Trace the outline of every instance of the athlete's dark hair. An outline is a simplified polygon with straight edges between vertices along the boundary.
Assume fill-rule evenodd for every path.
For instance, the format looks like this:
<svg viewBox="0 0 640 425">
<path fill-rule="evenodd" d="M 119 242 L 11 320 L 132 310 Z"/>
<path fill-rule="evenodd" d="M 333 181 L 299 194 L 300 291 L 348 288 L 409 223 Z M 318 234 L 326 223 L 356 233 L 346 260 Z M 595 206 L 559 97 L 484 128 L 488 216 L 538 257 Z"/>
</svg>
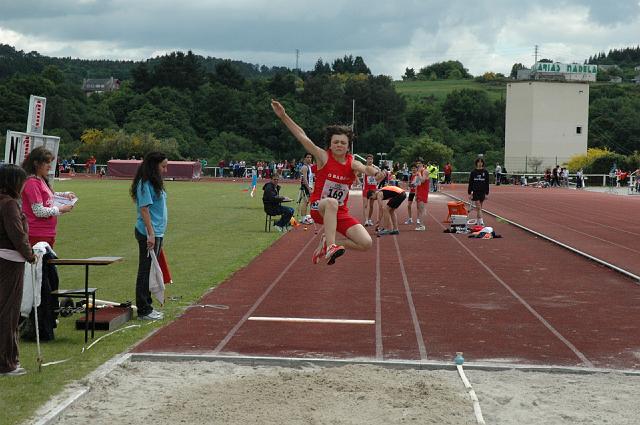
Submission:
<svg viewBox="0 0 640 425">
<path fill-rule="evenodd" d="M 365 157 L 366 159 L 369 158 L 374 158 L 373 154 L 367 154 Z"/>
<path fill-rule="evenodd" d="M 46 163 L 50 163 L 54 158 L 53 153 L 49 150 L 42 146 L 39 146 L 31 151 L 27 157 L 22 163 L 22 167 L 28 175 L 35 175 L 38 167 Z M 46 176 L 43 177 L 43 179 L 49 188 L 52 188 Z"/>
<path fill-rule="evenodd" d="M 326 149 L 329 149 L 331 145 L 331 140 L 333 135 L 346 135 L 348 139 L 348 149 L 351 150 L 351 148 L 354 136 L 353 132 L 350 126 L 340 125 L 332 125 L 326 127 L 325 132 L 325 139 Z"/>
<path fill-rule="evenodd" d="M 485 162 L 483 158 L 477 158 L 474 163 L 477 168 L 479 162 L 481 162 L 483 167 L 485 166 Z"/>
<path fill-rule="evenodd" d="M 167 157 L 164 153 L 158 152 L 148 152 L 145 156 L 143 161 L 138 168 L 130 189 L 130 194 L 133 200 L 137 201 L 137 189 L 140 182 L 149 181 L 158 196 L 164 189 L 164 183 L 159 168 L 159 164 L 163 162 Z"/>
<path fill-rule="evenodd" d="M 0 193 L 6 194 L 15 199 L 19 199 L 21 190 L 27 177 L 27 175 L 24 169 L 16 165 L 10 164 L 6 164 L 0 167 Z"/>
</svg>

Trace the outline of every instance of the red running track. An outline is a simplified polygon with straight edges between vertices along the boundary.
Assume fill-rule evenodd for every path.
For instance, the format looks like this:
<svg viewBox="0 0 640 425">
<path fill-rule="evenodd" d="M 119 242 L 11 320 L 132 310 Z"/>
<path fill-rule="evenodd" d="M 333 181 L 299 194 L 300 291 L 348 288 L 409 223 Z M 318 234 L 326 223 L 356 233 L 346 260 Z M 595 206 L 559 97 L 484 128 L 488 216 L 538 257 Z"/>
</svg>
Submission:
<svg viewBox="0 0 640 425">
<path fill-rule="evenodd" d="M 456 351 L 464 351 L 466 360 L 541 365 L 577 366 L 640 370 L 640 287 L 622 275 L 513 227 L 487 217 L 486 222 L 503 235 L 502 239 L 480 240 L 442 232 L 448 198 L 439 194 L 430 198 L 426 233 L 413 231 L 411 226 L 401 226 L 401 235 L 375 238 L 373 248 L 365 253 L 349 251 L 333 266 L 311 265 L 310 258 L 318 240 L 311 232 L 293 231 L 283 237 L 249 264 L 202 298 L 196 305 L 135 348 L 137 353 L 172 353 L 346 359 L 451 361 Z M 332 319 L 345 323 L 322 323 L 258 321 L 254 318 Z M 229 306 L 225 309 L 200 307 L 207 304 Z M 360 199 L 354 199 L 353 209 L 359 212 Z"/>
<path fill-rule="evenodd" d="M 640 196 L 623 196 L 606 193 L 560 188 L 539 188 L 512 186 L 492 186 L 489 199 L 484 206 L 488 210 L 607 262 L 640 276 L 640 245 L 638 241 L 640 237 Z M 466 185 L 444 186 L 443 191 L 467 200 Z"/>
</svg>

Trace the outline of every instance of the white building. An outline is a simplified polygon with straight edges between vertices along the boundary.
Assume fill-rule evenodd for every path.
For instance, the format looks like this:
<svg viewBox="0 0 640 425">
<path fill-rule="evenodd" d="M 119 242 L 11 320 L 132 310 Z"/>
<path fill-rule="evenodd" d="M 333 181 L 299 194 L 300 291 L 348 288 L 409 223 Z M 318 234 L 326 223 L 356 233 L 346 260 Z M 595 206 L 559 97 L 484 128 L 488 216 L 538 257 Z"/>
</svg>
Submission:
<svg viewBox="0 0 640 425">
<path fill-rule="evenodd" d="M 566 163 L 572 156 L 587 153 L 589 99 L 589 83 L 579 82 L 523 81 L 507 83 L 505 135 L 505 167 L 509 173 L 536 172 L 540 173 L 549 168 Z"/>
</svg>

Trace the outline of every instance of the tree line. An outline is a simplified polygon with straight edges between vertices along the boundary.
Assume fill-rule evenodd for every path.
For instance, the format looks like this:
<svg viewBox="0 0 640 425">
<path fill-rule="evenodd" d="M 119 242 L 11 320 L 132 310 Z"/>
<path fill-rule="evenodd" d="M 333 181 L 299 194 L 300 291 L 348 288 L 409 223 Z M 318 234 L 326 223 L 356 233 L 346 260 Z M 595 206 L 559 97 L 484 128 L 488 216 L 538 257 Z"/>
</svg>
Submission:
<svg viewBox="0 0 640 425">
<path fill-rule="evenodd" d="M 420 98 L 403 98 L 396 91 L 390 77 L 372 74 L 362 57 L 345 56 L 326 63 L 320 58 L 313 69 L 307 72 L 276 68 L 271 76 L 248 77 L 234 61 L 220 60 L 212 67 L 201 57 L 189 52 L 174 52 L 151 60 L 126 65 L 129 77 L 123 80 L 119 91 L 86 97 L 82 92 L 75 72 L 68 72 L 68 67 L 49 64 L 37 72 L 14 72 L 0 80 L 0 131 L 25 129 L 29 94 L 47 96 L 45 133 L 61 137 L 60 156 L 80 155 L 80 159 L 94 154 L 100 163 L 111 158 L 138 157 L 151 149 L 163 149 L 172 159 L 205 158 L 211 163 L 221 159 L 253 161 L 301 157 L 304 152 L 284 127 L 275 120 L 269 104 L 270 98 L 278 98 L 317 144 L 322 144 L 324 126 L 331 123 L 353 124 L 356 135 L 355 150 L 359 154 L 385 152 L 387 157 L 400 162 L 412 162 L 417 156 L 441 162 L 451 161 L 457 169 L 470 169 L 477 153 L 484 153 L 488 163 L 503 161 L 505 100 L 491 100 L 483 89 L 453 90 L 443 101 L 427 96 Z M 640 145 L 640 93 L 636 88 L 605 86 L 592 88 L 589 146 L 609 148 L 624 154 L 638 150 Z M 448 77 L 454 70 L 466 77 L 464 66 L 457 60 L 424 68 L 424 74 Z M 22 60 L 38 54 L 21 54 Z"/>
</svg>

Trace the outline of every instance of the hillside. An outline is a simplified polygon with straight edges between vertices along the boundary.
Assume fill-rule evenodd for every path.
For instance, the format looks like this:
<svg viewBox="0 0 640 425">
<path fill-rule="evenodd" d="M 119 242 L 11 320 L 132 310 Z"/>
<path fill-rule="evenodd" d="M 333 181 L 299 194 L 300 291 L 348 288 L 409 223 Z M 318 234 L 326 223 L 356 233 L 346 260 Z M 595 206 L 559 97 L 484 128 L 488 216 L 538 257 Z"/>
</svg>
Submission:
<svg viewBox="0 0 640 425">
<path fill-rule="evenodd" d="M 503 99 L 505 95 L 505 84 L 493 84 L 481 83 L 468 79 L 466 80 L 447 80 L 425 81 L 395 81 L 394 86 L 397 92 L 411 100 L 415 100 L 426 97 L 432 96 L 439 101 L 443 101 L 449 93 L 455 90 L 470 89 L 485 91 L 491 100 L 496 100 Z"/>
</svg>

